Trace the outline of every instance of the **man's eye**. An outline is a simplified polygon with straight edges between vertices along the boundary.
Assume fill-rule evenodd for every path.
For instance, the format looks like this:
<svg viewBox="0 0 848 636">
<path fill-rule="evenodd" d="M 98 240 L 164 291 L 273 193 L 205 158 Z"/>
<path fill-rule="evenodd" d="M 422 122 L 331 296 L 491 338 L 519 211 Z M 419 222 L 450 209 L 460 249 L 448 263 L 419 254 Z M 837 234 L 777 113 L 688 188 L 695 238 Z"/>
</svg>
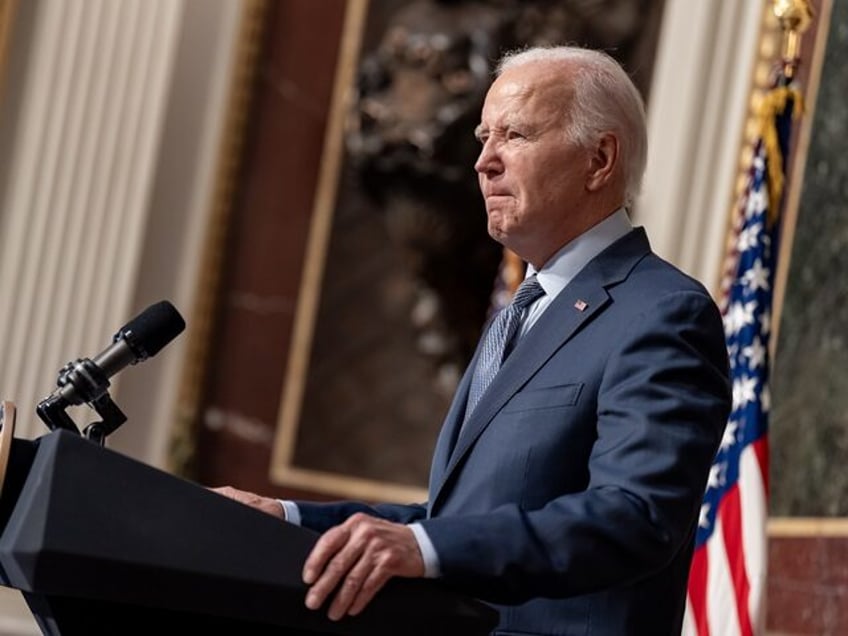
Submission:
<svg viewBox="0 0 848 636">
<path fill-rule="evenodd" d="M 518 140 L 525 139 L 525 136 L 521 132 L 514 130 L 509 130 L 507 133 L 507 140 Z"/>
</svg>

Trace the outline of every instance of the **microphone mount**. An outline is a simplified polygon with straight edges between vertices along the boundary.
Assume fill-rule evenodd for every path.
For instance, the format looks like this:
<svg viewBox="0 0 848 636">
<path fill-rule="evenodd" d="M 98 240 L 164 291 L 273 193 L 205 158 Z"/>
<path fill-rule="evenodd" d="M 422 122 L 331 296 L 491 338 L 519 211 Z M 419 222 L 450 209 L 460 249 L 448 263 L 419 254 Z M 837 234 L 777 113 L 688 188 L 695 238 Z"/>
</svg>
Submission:
<svg viewBox="0 0 848 636">
<path fill-rule="evenodd" d="M 69 406 L 88 403 L 103 420 L 87 425 L 82 434 L 87 439 L 102 446 L 107 436 L 113 432 L 128 419 L 112 399 L 108 391 L 110 382 L 100 367 L 88 358 L 82 358 L 65 365 L 59 372 L 57 382 L 58 390 L 37 405 L 36 411 L 39 416 L 51 430 L 64 429 L 80 435 L 80 431 L 66 411 Z"/>
</svg>

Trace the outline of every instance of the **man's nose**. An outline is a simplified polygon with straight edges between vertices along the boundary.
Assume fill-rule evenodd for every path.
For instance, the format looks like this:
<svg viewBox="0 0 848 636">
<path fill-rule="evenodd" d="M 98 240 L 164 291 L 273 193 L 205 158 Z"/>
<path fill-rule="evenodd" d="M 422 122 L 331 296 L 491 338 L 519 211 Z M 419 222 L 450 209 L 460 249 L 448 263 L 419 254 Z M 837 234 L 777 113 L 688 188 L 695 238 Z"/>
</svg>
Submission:
<svg viewBox="0 0 848 636">
<path fill-rule="evenodd" d="M 480 153 L 474 165 L 475 171 L 481 174 L 489 174 L 501 171 L 502 165 L 493 140 L 490 137 L 483 145 Z"/>
</svg>

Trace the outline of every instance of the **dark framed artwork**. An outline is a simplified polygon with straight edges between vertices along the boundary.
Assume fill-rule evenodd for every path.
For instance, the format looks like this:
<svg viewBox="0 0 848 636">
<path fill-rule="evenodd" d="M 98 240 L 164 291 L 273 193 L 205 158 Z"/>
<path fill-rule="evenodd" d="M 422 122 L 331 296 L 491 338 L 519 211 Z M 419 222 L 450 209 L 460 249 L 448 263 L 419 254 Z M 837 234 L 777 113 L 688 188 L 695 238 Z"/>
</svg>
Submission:
<svg viewBox="0 0 848 636">
<path fill-rule="evenodd" d="M 502 248 L 489 239 L 473 166 L 479 147 L 472 136 L 495 61 L 504 51 L 528 44 L 579 43 L 609 50 L 631 71 L 643 92 L 648 86 L 663 2 L 638 0 L 593 3 L 501 0 L 486 3 L 425 0 L 349 0 L 330 116 L 280 406 L 271 470 L 274 483 L 306 491 L 371 500 L 424 501 L 431 453 L 450 401 L 491 307 L 503 256 Z"/>
</svg>

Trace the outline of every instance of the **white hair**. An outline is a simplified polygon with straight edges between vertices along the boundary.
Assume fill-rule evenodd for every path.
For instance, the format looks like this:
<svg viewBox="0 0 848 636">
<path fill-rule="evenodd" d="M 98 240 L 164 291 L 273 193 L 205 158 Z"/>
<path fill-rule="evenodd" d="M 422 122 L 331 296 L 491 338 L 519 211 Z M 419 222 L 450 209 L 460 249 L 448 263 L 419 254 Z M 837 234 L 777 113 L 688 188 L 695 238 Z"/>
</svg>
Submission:
<svg viewBox="0 0 848 636">
<path fill-rule="evenodd" d="M 573 87 L 573 100 L 570 106 L 566 130 L 577 143 L 587 147 L 593 146 L 601 133 L 611 131 L 616 133 L 620 144 L 622 174 L 625 188 L 625 204 L 630 205 L 639 193 L 647 156 L 647 131 L 644 104 L 641 96 L 630 78 L 617 61 L 605 53 L 599 51 L 569 46 L 531 48 L 506 54 L 499 63 L 496 70 L 496 77 L 507 70 L 526 64 L 540 62 L 562 62 L 575 63 L 573 75 L 567 76 Z"/>
</svg>

